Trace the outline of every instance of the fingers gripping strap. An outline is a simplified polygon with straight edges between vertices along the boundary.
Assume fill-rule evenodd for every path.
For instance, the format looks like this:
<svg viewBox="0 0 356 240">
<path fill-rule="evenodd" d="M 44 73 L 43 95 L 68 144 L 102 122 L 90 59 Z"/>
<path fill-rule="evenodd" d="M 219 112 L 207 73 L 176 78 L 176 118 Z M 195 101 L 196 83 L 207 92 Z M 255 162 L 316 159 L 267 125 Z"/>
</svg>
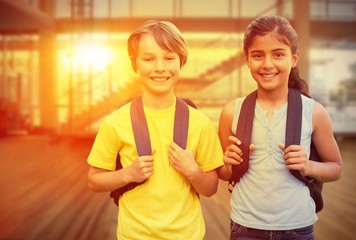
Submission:
<svg viewBox="0 0 356 240">
<path fill-rule="evenodd" d="M 188 133 L 189 119 L 189 110 L 187 104 L 182 100 L 178 98 L 176 100 L 176 107 L 174 125 L 174 133 L 173 138 L 174 136 L 174 142 L 184 149 L 186 148 L 187 137 Z"/>
</svg>

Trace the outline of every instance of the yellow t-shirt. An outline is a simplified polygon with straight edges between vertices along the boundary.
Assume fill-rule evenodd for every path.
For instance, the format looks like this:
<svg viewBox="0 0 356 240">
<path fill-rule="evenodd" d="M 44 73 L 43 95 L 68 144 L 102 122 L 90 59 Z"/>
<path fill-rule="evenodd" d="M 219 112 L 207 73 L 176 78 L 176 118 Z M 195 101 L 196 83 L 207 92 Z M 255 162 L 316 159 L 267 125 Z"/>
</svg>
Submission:
<svg viewBox="0 0 356 240">
<path fill-rule="evenodd" d="M 154 150 L 154 169 L 153 174 L 147 181 L 122 195 L 119 200 L 118 226 L 117 233 L 118 239 L 181 239 L 202 240 L 205 233 L 205 225 L 198 196 L 188 180 L 170 165 L 168 155 L 169 146 L 173 140 L 173 135 L 175 104 L 167 109 L 157 110 L 144 108 L 150 135 L 151 145 Z M 88 159 L 89 164 L 96 167 L 114 171 L 117 152 L 120 151 L 121 161 L 124 168 L 130 165 L 138 157 L 130 117 L 130 103 L 116 111 L 105 119 L 97 135 Z M 187 144 L 187 148 L 193 151 L 196 160 L 202 170 L 207 172 L 223 165 L 223 155 L 220 143 L 215 129 L 211 122 L 206 116 L 196 109 L 189 107 L 190 115 Z"/>
</svg>

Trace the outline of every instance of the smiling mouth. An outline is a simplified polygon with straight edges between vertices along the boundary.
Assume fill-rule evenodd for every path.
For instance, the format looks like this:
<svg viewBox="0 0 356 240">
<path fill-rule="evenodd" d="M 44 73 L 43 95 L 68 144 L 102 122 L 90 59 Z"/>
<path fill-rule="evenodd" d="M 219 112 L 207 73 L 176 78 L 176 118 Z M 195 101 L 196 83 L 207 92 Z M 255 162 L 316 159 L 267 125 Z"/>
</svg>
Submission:
<svg viewBox="0 0 356 240">
<path fill-rule="evenodd" d="M 170 77 L 151 77 L 151 81 L 152 80 L 155 82 L 163 82 L 167 81 Z"/>
<path fill-rule="evenodd" d="M 260 74 L 262 77 L 267 78 L 271 78 L 277 75 L 277 73 L 272 73 L 270 74 Z"/>
</svg>

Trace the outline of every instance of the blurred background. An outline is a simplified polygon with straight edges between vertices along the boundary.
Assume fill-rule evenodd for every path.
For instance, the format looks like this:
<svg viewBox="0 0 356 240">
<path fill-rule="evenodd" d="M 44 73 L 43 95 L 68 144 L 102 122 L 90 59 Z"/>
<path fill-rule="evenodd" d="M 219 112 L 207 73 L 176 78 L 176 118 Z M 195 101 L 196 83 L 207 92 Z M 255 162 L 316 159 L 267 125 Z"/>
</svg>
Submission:
<svg viewBox="0 0 356 240">
<path fill-rule="evenodd" d="M 0 145 L 1 161 L 0 239 L 114 239 L 116 224 L 116 208 L 106 194 L 90 193 L 86 187 L 86 158 L 101 121 L 127 99 L 140 93 L 141 88 L 127 55 L 126 41 L 130 33 L 146 20 L 152 19 L 172 21 L 181 30 L 189 45 L 189 57 L 175 91 L 178 96 L 191 99 L 217 126 L 220 112 L 224 104 L 235 98 L 243 96 L 256 88 L 255 84 L 245 64 L 242 49 L 242 38 L 247 25 L 259 15 L 282 15 L 291 21 L 299 36 L 300 59 L 298 64 L 301 77 L 308 82 L 311 96 L 325 106 L 332 120 L 335 136 L 338 141 L 345 164 L 344 177 L 338 182 L 327 184 L 323 193 L 329 206 L 319 214 L 320 219 L 316 225 L 316 239 L 352 239 L 355 226 L 356 194 L 348 189 L 355 189 L 355 182 L 351 176 L 356 169 L 352 154 L 356 146 L 356 0 L 153 0 L 0 0 Z M 228 239 L 229 209 L 228 194 L 225 183 L 221 183 L 218 194 L 209 199 L 202 198 L 202 204 L 207 223 L 207 239 Z"/>
</svg>

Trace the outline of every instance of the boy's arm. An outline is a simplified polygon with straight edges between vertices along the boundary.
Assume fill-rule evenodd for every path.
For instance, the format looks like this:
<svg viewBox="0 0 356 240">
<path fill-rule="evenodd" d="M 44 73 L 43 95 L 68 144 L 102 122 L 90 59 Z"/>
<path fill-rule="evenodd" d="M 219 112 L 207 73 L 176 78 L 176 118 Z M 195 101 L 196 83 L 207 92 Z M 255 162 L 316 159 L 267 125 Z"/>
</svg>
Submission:
<svg viewBox="0 0 356 240">
<path fill-rule="evenodd" d="M 88 175 L 88 187 L 93 191 L 98 192 L 102 192 L 111 191 L 122 187 L 131 182 L 141 182 L 147 179 L 152 175 L 153 171 L 153 156 L 149 155 L 150 156 L 143 156 L 136 159 L 131 166 L 121 169 L 115 171 L 111 171 L 91 166 L 90 167 Z"/>
<path fill-rule="evenodd" d="M 195 159 L 192 151 L 188 149 L 184 150 L 180 146 L 173 142 L 170 147 L 169 152 L 169 156 L 170 164 L 179 172 L 187 178 L 197 192 L 202 195 L 209 197 L 215 194 L 217 190 L 218 184 L 218 177 L 217 172 L 215 169 L 211 171 L 205 172 L 200 168 Z"/>
</svg>

